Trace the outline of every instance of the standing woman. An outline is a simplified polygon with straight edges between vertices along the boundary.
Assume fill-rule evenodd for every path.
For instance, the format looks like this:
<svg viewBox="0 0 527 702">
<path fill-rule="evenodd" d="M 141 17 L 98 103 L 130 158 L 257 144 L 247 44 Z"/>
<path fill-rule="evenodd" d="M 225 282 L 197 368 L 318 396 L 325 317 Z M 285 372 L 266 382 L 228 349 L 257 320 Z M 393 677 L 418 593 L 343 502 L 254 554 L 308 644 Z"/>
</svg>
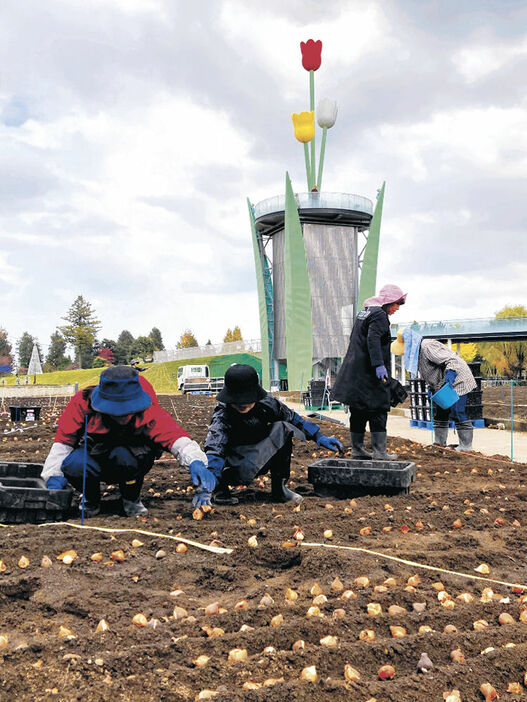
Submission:
<svg viewBox="0 0 527 702">
<path fill-rule="evenodd" d="M 468 365 L 462 358 L 436 339 L 425 339 L 409 327 L 398 331 L 396 341 L 390 346 L 393 354 L 404 354 L 405 368 L 415 377 L 419 374 L 429 386 L 432 394 L 436 392 L 448 382 L 460 397 L 452 408 L 444 409 L 433 403 L 434 444 L 446 447 L 448 434 L 449 416 L 453 416 L 460 443 L 456 448 L 457 451 L 472 451 L 473 431 L 472 422 L 467 418 L 466 411 L 467 394 L 476 388 L 477 384 Z"/>
<path fill-rule="evenodd" d="M 389 283 L 381 289 L 378 296 L 364 301 L 365 309 L 359 313 L 352 329 L 348 350 L 338 374 L 331 394 L 332 399 L 349 406 L 352 458 L 368 458 L 392 460 L 397 459 L 397 454 L 387 454 L 386 449 L 387 434 L 386 430 L 387 414 L 390 409 L 390 393 L 388 387 L 391 337 L 389 317 L 405 303 L 406 296 L 398 286 Z M 363 448 L 366 423 L 369 423 L 373 455 Z"/>
</svg>

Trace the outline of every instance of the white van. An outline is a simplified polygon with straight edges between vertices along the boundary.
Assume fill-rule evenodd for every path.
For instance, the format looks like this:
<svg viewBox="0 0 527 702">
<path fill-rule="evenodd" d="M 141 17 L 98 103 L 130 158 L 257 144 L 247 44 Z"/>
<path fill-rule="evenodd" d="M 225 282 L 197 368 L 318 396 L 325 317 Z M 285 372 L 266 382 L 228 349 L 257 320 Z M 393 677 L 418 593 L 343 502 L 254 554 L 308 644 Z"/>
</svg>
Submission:
<svg viewBox="0 0 527 702">
<path fill-rule="evenodd" d="M 210 374 L 208 365 L 183 365 L 178 368 L 177 377 L 178 390 L 182 391 L 185 382 L 202 382 L 209 379 Z"/>
</svg>

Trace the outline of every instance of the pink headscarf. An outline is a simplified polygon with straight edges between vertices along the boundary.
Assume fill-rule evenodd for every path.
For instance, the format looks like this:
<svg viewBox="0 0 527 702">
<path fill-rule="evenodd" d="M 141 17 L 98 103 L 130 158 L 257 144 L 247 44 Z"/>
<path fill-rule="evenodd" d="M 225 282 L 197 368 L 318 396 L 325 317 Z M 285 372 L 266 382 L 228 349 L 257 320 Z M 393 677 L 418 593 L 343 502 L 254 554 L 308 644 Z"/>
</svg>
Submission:
<svg viewBox="0 0 527 702">
<path fill-rule="evenodd" d="M 387 284 L 381 288 L 377 297 L 373 297 L 365 300 L 364 305 L 365 307 L 374 306 L 381 306 L 392 303 L 399 302 L 404 303 L 407 295 L 397 286 L 393 284 Z"/>
</svg>

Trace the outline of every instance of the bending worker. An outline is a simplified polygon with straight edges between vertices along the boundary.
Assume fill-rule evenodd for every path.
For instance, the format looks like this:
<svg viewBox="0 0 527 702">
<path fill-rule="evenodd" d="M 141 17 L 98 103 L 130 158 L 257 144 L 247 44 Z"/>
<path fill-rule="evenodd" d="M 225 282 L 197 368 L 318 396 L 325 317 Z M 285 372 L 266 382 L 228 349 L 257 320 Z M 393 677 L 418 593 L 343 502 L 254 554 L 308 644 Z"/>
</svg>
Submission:
<svg viewBox="0 0 527 702">
<path fill-rule="evenodd" d="M 332 399 L 349 406 L 352 458 L 369 458 L 389 460 L 395 460 L 398 455 L 386 453 L 387 431 L 386 433 L 387 415 L 390 409 L 389 375 L 387 369 L 390 365 L 390 344 L 391 340 L 389 316 L 395 313 L 405 302 L 406 296 L 398 286 L 389 283 L 381 289 L 378 296 L 367 299 L 364 304 L 365 308 L 358 314 L 352 330 L 348 350 L 338 374 L 331 395 Z M 373 455 L 364 449 L 365 427 L 369 423 Z"/>
<path fill-rule="evenodd" d="M 214 472 L 219 482 L 211 500 L 217 504 L 237 504 L 238 498 L 231 496 L 229 485 L 249 484 L 256 476 L 271 471 L 271 499 L 280 502 L 302 502 L 302 497 L 287 487 L 286 483 L 289 478 L 293 436 L 314 441 L 320 446 L 336 452 L 342 450 L 342 444 L 334 437 L 328 437 L 321 433 L 318 425 L 303 419 L 296 413 L 264 390 L 260 385 L 256 371 L 249 365 L 237 364 L 230 367 L 225 374 L 225 385 L 217 397 L 218 403 L 213 412 L 205 444 L 209 468 Z M 204 499 L 210 499 L 210 495 L 205 495 Z"/>
<path fill-rule="evenodd" d="M 458 451 L 472 451 L 473 429 L 472 422 L 468 419 L 465 411 L 467 394 L 476 388 L 477 384 L 467 363 L 455 353 L 436 339 L 426 339 L 410 328 L 405 328 L 398 331 L 397 338 L 391 345 L 392 352 L 399 355 L 404 354 L 404 366 L 414 378 L 419 374 L 430 387 L 431 394 L 436 392 L 448 382 L 460 397 L 452 408 L 444 409 L 432 402 L 434 433 L 434 443 L 445 447 L 447 443 L 449 416 L 453 416 L 459 439 Z"/>
<path fill-rule="evenodd" d="M 148 511 L 141 501 L 140 495 L 144 477 L 164 450 L 171 452 L 179 461 L 181 465 L 189 468 L 192 481 L 200 489 L 213 490 L 216 480 L 206 465 L 206 456 L 197 444 L 160 405 L 151 384 L 134 369 L 127 366 L 112 366 L 101 372 L 99 384 L 79 391 L 69 402 L 59 420 L 55 439 L 42 471 L 48 489 L 62 489 L 69 483 L 82 493 L 86 447 L 86 467 L 84 505 L 85 516 L 94 516 L 100 512 L 100 482 L 118 483 L 126 516 L 143 515 Z"/>
</svg>

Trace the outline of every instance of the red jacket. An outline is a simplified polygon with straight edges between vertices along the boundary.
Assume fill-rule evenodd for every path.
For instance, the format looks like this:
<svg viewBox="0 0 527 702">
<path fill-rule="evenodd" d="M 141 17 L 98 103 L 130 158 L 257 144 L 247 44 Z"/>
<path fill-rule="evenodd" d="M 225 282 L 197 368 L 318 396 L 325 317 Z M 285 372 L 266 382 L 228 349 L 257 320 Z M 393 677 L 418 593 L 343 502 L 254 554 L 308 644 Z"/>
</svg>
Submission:
<svg viewBox="0 0 527 702">
<path fill-rule="evenodd" d="M 59 418 L 55 441 L 77 449 L 84 436 L 84 421 L 88 413 L 88 437 L 95 443 L 105 442 L 110 436 L 112 429 L 103 422 L 103 416 L 92 408 L 89 402 L 90 393 L 84 389 L 74 395 Z M 133 436 L 142 437 L 168 451 L 177 439 L 190 436 L 166 411 L 162 409 L 152 386 L 141 374 L 138 379 L 144 391 L 148 393 L 152 400 L 152 405 L 142 412 L 132 415 Z"/>
</svg>

